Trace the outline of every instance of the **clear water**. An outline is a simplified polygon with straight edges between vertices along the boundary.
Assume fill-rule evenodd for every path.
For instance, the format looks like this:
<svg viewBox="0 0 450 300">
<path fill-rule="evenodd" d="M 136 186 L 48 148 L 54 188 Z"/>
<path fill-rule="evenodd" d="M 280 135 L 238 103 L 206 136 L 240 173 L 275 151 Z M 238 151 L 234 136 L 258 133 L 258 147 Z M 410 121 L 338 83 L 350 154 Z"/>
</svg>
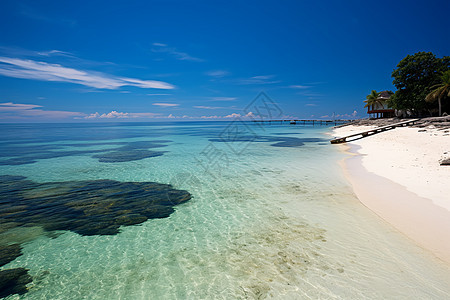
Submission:
<svg viewBox="0 0 450 300">
<path fill-rule="evenodd" d="M 82 236 L 69 231 L 48 234 L 39 227 L 22 227 L 1 233 L 0 240 L 3 244 L 21 242 L 24 254 L 0 269 L 26 267 L 33 278 L 27 294 L 8 296 L 9 299 L 309 299 L 450 299 L 450 267 L 418 247 L 359 203 L 336 163 L 345 156 L 327 142 L 329 128 L 272 124 L 261 126 L 253 123 L 227 122 L 191 122 L 185 123 L 42 124 L 1 125 L 0 151 L 3 163 L 13 156 L 33 157 L 32 153 L 22 154 L 24 147 L 37 150 L 41 146 L 51 147 L 55 151 L 86 151 L 65 156 L 35 159 L 34 163 L 0 165 L 0 175 L 20 175 L 37 182 L 106 179 L 122 181 L 148 181 L 172 184 L 175 188 L 188 190 L 194 196 L 189 202 L 176 206 L 176 211 L 168 218 L 149 220 L 139 225 L 123 226 L 119 234 L 108 236 Z M 167 151 L 160 156 L 122 162 L 101 162 L 88 151 L 116 148 L 135 141 L 161 141 L 166 146 L 150 150 Z"/>
</svg>

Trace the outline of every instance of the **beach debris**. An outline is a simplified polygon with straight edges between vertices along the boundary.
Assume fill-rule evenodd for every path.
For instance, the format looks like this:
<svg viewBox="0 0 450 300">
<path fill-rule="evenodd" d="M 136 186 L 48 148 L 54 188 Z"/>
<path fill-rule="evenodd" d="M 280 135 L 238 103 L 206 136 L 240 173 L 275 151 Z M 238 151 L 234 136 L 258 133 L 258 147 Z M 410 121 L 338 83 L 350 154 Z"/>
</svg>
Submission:
<svg viewBox="0 0 450 300">
<path fill-rule="evenodd" d="M 13 244 L 9 245 L 0 245 L 0 266 L 2 266 L 8 263 L 18 257 L 22 255 L 21 250 L 21 246 L 18 244 Z"/>
<path fill-rule="evenodd" d="M 449 158 L 441 159 L 439 163 L 440 163 L 441 166 L 449 166 L 450 164 L 450 156 Z"/>
<path fill-rule="evenodd" d="M 41 226 L 45 231 L 64 230 L 69 230 L 82 235 L 114 235 L 119 233 L 119 227 L 139 224 L 153 218 L 165 218 L 174 212 L 174 206 L 187 201 L 191 198 L 190 192 L 174 189 L 170 185 L 151 182 L 122 182 L 111 180 L 95 180 L 37 183 L 26 179 L 25 176 L 0 176 L 0 227 L 4 224 L 11 224 L 15 227 L 24 226 Z"/>
<path fill-rule="evenodd" d="M 16 268 L 12 269 L 0 270 L 0 298 L 6 297 L 10 295 L 17 294 L 21 295 L 27 292 L 28 290 L 26 285 L 32 282 L 32 277 L 28 274 L 28 270 L 23 268 Z"/>
</svg>

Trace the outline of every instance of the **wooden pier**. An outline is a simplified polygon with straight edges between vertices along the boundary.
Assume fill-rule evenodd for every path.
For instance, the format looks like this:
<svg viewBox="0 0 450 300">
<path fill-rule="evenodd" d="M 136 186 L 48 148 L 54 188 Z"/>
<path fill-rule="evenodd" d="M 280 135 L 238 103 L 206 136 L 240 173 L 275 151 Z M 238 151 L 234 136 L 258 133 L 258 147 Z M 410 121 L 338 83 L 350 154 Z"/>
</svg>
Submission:
<svg viewBox="0 0 450 300">
<path fill-rule="evenodd" d="M 348 138 L 357 137 L 356 139 L 364 138 L 381 132 L 393 129 L 397 127 L 399 127 L 411 125 L 415 124 L 420 119 L 412 119 L 410 120 L 396 123 L 376 128 L 362 132 L 343 137 L 334 139 L 330 141 L 333 145 L 334 144 L 346 143 Z"/>
<path fill-rule="evenodd" d="M 302 120 L 298 119 L 282 119 L 278 120 L 253 120 L 253 122 L 258 123 L 267 123 L 272 124 L 272 123 L 276 124 L 278 123 L 282 124 L 284 123 L 288 123 L 292 125 L 298 124 L 301 125 L 334 125 L 334 126 L 348 123 L 352 121 L 353 120 L 314 120 L 306 119 Z"/>
</svg>

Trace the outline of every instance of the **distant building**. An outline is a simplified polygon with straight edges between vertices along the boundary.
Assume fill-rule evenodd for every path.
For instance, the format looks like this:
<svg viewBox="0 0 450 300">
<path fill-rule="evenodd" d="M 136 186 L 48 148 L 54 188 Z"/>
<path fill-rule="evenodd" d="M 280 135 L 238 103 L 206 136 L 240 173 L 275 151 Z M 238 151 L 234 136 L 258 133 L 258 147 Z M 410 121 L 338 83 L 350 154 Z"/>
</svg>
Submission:
<svg viewBox="0 0 450 300">
<path fill-rule="evenodd" d="M 372 114 L 376 115 L 376 118 L 385 118 L 394 117 L 395 115 L 395 110 L 393 109 L 388 108 L 387 104 L 387 100 L 389 100 L 391 96 L 391 92 L 387 91 L 384 91 L 380 92 L 376 102 L 368 107 L 368 114 Z"/>
</svg>

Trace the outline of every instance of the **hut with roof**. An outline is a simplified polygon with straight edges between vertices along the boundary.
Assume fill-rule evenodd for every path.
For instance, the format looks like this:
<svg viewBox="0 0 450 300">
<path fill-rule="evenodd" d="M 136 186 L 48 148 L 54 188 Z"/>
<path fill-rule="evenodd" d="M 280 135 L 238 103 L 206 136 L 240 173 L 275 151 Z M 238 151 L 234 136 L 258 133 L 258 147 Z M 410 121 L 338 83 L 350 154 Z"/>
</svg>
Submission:
<svg viewBox="0 0 450 300">
<path fill-rule="evenodd" d="M 368 107 L 368 111 L 366 112 L 370 115 L 372 114 L 377 118 L 385 118 L 394 117 L 395 115 L 395 110 L 390 108 L 389 108 L 387 103 L 390 98 L 392 94 L 392 92 L 388 91 L 383 91 L 378 94 L 377 100 L 372 103 Z"/>
</svg>

